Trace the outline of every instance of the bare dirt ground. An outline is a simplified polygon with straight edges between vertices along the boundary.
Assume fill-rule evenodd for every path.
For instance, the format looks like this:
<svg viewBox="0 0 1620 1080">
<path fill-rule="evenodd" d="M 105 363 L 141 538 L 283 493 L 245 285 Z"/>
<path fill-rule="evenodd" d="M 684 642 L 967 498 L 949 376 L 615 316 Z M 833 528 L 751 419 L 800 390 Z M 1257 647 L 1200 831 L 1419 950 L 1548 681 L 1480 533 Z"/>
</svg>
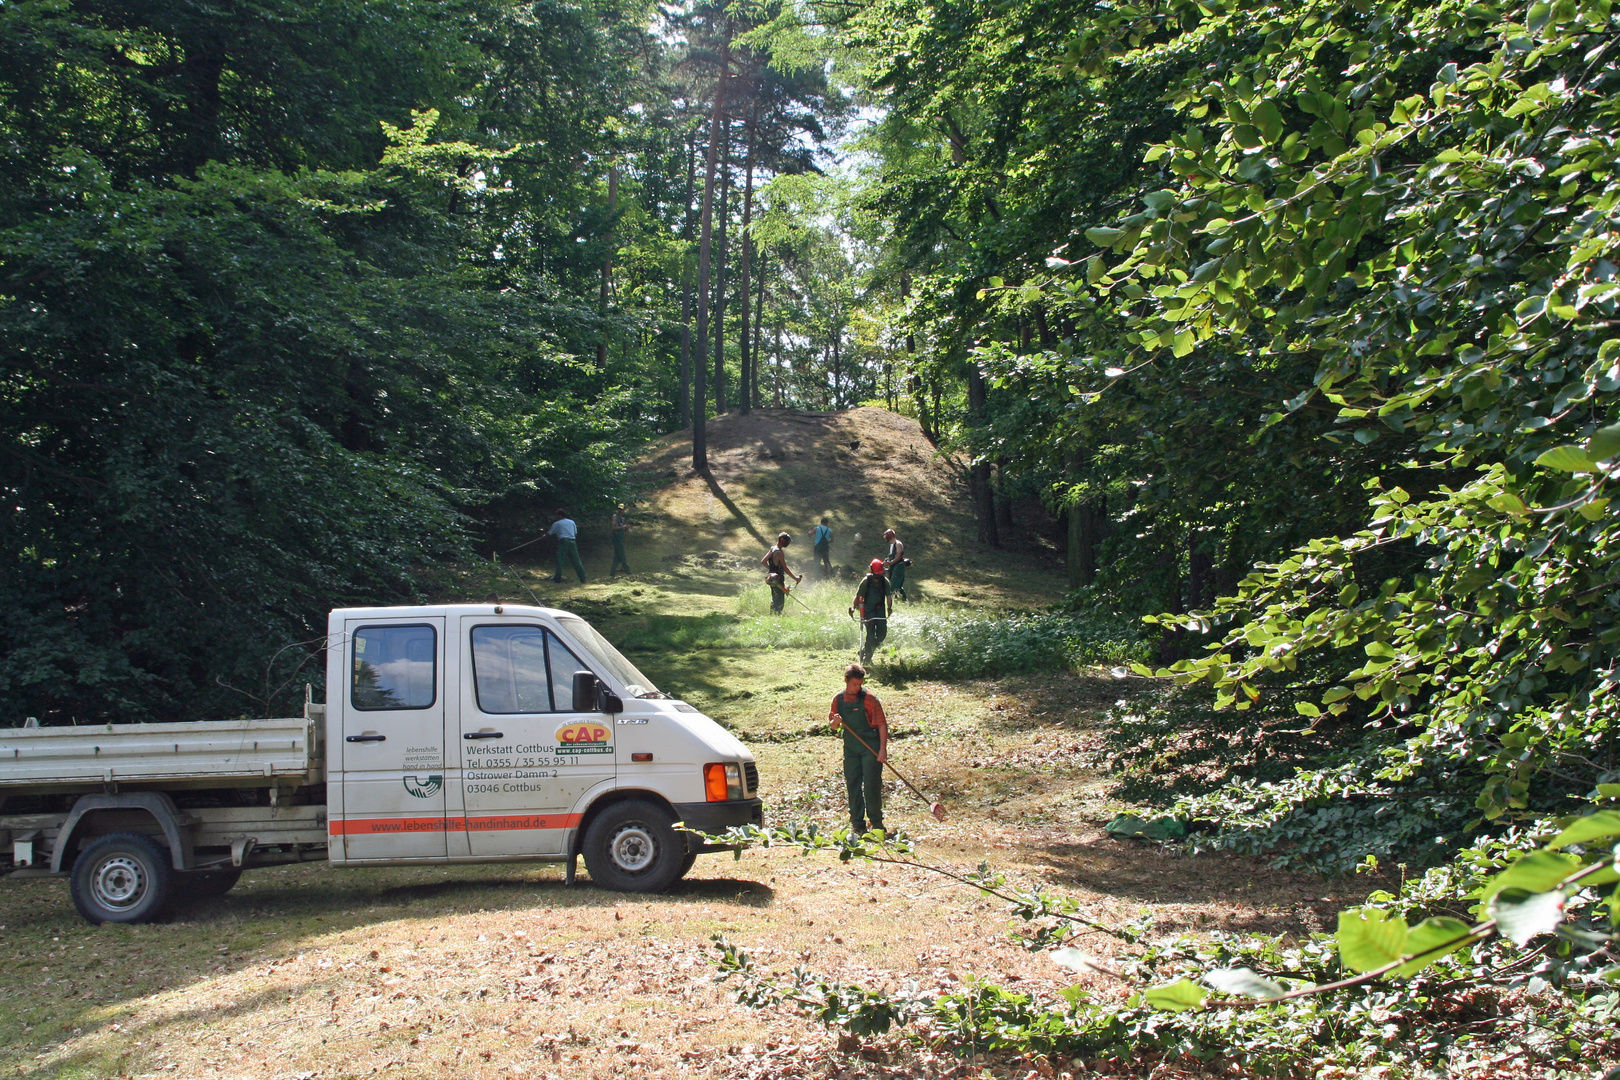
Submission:
<svg viewBox="0 0 1620 1080">
<path fill-rule="evenodd" d="M 167 923 L 136 927 L 90 927 L 79 920 L 60 881 L 0 888 L 0 941 L 12 976 L 0 990 L 0 1074 L 21 1077 L 234 1077 L 299 1080 L 363 1077 L 811 1077 L 1088 1075 L 1091 1069 L 1065 1062 L 975 1062 L 940 1056 L 903 1037 L 851 1041 L 785 1009 L 745 1010 L 714 977 L 712 937 L 722 933 L 779 974 L 802 962 L 823 975 L 872 985 L 948 987 L 977 976 L 1028 992 L 1051 994 L 1075 981 L 1046 959 L 1008 944 L 1005 906 L 924 871 L 773 850 L 701 857 L 691 876 L 671 895 L 639 898 L 563 884 L 557 866 L 490 866 L 350 871 L 308 866 L 253 872 L 225 899 L 180 908 Z M 1338 887 L 1228 858 L 1186 859 L 1100 831 L 1110 811 L 1101 779 L 1077 763 L 1096 704 L 1109 699 L 1111 680 L 1028 676 L 967 684 L 920 683 L 882 690 L 897 724 L 896 757 L 951 810 L 943 825 L 901 791 L 890 790 L 890 819 L 917 837 L 924 858 L 966 870 L 985 860 L 1026 884 L 1041 882 L 1084 899 L 1089 914 L 1113 924 L 1152 914 L 1165 932 L 1237 928 L 1300 933 L 1319 930 L 1349 896 Z M 797 707 L 779 721 L 744 706 L 731 719 L 753 736 L 773 814 L 836 823 L 843 807 L 835 744 Z M 1102 994 L 1115 991 L 1090 975 L 1081 980 Z M 1087 940 L 1085 947 L 1106 956 L 1105 940 Z"/>
</svg>

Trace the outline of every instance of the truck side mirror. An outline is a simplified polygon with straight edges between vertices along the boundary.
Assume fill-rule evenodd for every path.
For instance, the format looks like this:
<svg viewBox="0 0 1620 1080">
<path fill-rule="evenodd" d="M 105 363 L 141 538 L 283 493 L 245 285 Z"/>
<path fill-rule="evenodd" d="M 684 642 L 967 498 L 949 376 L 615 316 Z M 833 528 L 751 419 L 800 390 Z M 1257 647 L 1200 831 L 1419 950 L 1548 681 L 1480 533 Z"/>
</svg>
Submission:
<svg viewBox="0 0 1620 1080">
<path fill-rule="evenodd" d="M 576 671 L 573 676 L 571 710 L 576 713 L 599 712 L 612 714 L 624 712 L 624 706 L 621 698 L 607 690 L 605 686 L 591 671 Z"/>
<path fill-rule="evenodd" d="M 572 689 L 571 711 L 575 713 L 584 713 L 598 711 L 597 699 L 599 682 L 593 672 L 581 670 L 574 673 L 572 679 Z"/>
</svg>

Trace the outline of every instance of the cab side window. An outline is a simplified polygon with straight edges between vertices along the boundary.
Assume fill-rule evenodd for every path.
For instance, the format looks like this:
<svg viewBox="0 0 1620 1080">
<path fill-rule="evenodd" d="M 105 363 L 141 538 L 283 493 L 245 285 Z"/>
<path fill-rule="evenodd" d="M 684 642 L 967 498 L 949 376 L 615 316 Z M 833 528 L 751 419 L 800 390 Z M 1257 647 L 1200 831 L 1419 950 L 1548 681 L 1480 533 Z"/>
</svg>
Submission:
<svg viewBox="0 0 1620 1080">
<path fill-rule="evenodd" d="M 572 682 L 574 673 L 581 670 L 588 670 L 556 636 L 548 631 L 546 634 L 554 710 L 560 712 L 572 712 Z"/>
<path fill-rule="evenodd" d="M 582 666 L 553 634 L 539 627 L 501 625 L 472 628 L 471 639 L 475 693 L 480 712 L 497 714 L 571 711 L 571 675 Z"/>
<path fill-rule="evenodd" d="M 436 667 L 437 645 L 435 628 L 426 625 L 364 627 L 355 631 L 352 638 L 353 649 L 351 703 L 357 710 L 392 710 L 429 708 L 436 702 Z"/>
</svg>

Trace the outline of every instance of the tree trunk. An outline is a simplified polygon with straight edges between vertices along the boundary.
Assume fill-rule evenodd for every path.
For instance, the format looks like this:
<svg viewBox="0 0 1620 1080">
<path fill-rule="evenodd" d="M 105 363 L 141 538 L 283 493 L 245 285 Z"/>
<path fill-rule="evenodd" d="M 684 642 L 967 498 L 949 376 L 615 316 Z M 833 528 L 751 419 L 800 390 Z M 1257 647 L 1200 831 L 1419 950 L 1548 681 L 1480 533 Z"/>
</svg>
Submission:
<svg viewBox="0 0 1620 1080">
<path fill-rule="evenodd" d="M 687 251 L 682 251 L 682 293 L 679 383 L 677 396 L 678 428 L 683 429 L 693 423 L 690 392 L 691 380 L 691 269 Z M 693 198 L 695 191 L 695 166 L 696 160 L 695 138 L 688 142 L 688 166 L 682 239 L 690 243 L 693 224 Z"/>
<path fill-rule="evenodd" d="M 1081 502 L 1077 501 L 1068 507 L 1067 568 L 1071 590 L 1093 585 L 1096 577 L 1096 546 L 1101 515 L 1097 502 Z M 1068 455 L 1068 470 L 1071 483 L 1082 479 L 1086 455 L 1077 451 Z"/>
<path fill-rule="evenodd" d="M 708 469 L 705 422 L 706 398 L 704 379 L 707 351 L 709 279 L 714 181 L 718 163 L 718 152 L 725 122 L 725 92 L 729 66 L 729 35 L 723 40 L 719 73 L 716 84 L 710 140 L 706 155 L 705 184 L 701 216 L 701 232 L 699 252 L 697 335 L 693 419 L 693 466 L 695 470 L 706 473 Z"/>
<path fill-rule="evenodd" d="M 977 456 L 970 470 L 970 489 L 975 511 L 978 539 L 989 548 L 1001 547 L 997 526 L 995 502 L 990 460 Z M 982 424 L 987 398 L 987 388 L 981 372 L 975 364 L 968 367 L 968 383 L 969 423 L 975 426 Z"/>
<path fill-rule="evenodd" d="M 754 325 L 754 334 L 750 364 L 751 384 L 748 389 L 752 406 L 757 408 L 760 402 L 759 387 L 759 357 L 762 350 L 765 298 L 765 254 L 761 252 L 758 266 L 755 271 L 757 286 Z"/>
<path fill-rule="evenodd" d="M 618 166 L 612 165 L 609 171 L 608 213 L 609 219 L 608 250 L 603 259 L 599 297 L 599 316 L 603 322 L 599 329 L 600 340 L 598 345 L 596 366 L 599 370 L 605 368 L 607 356 L 606 324 L 613 258 L 613 236 L 612 223 L 616 208 L 618 181 Z"/>
<path fill-rule="evenodd" d="M 742 250 L 739 286 L 739 296 L 741 301 L 739 343 L 740 372 L 737 398 L 740 412 L 746 415 L 750 410 L 750 388 L 752 384 L 750 345 L 750 270 L 752 242 L 749 233 L 751 221 L 756 130 L 754 121 L 758 106 L 757 97 L 751 106 L 750 120 L 747 125 L 747 148 L 745 158 L 744 204 L 742 222 Z"/>
<path fill-rule="evenodd" d="M 835 331 L 832 341 L 831 350 L 831 364 L 833 388 L 833 406 L 835 410 L 843 409 L 842 389 L 840 361 L 841 332 Z"/>
<path fill-rule="evenodd" d="M 1213 580 L 1214 560 L 1207 541 L 1201 533 L 1193 532 L 1189 539 L 1188 550 L 1188 609 L 1195 610 L 1205 607 L 1213 600 Z"/>
<path fill-rule="evenodd" d="M 222 82 L 227 56 L 225 43 L 217 34 L 199 32 L 184 39 L 184 53 L 179 68 L 182 93 L 187 100 L 177 154 L 178 171 L 192 177 L 207 163 L 220 157 L 221 114 L 223 101 Z"/>
<path fill-rule="evenodd" d="M 773 372 L 774 376 L 774 400 L 775 408 L 784 408 L 781 361 L 781 347 L 782 325 L 779 320 L 774 328 Z"/>
<path fill-rule="evenodd" d="M 995 509 L 999 535 L 1010 539 L 1013 532 L 1013 523 L 1011 501 L 1007 493 L 1007 473 L 1005 460 L 998 458 L 996 462 L 996 474 Z"/>
<path fill-rule="evenodd" d="M 729 208 L 729 196 L 732 188 L 730 170 L 731 132 L 729 118 L 723 136 L 720 181 L 721 198 L 718 227 L 718 260 L 712 301 L 715 327 L 714 390 L 716 414 L 724 414 L 728 408 L 725 390 L 725 342 L 724 319 L 727 302 L 727 275 Z"/>
</svg>

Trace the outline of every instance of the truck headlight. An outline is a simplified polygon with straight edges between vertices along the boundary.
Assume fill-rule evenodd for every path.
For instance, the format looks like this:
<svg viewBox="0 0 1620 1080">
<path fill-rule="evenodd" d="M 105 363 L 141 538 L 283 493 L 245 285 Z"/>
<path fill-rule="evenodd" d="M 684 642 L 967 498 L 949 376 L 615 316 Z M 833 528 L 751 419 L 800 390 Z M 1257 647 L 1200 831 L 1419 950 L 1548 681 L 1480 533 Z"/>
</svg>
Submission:
<svg viewBox="0 0 1620 1080">
<path fill-rule="evenodd" d="M 740 764 L 735 763 L 709 763 L 704 766 L 704 777 L 706 800 L 711 802 L 720 801 L 740 800 L 744 798 L 744 791 Z"/>
</svg>

